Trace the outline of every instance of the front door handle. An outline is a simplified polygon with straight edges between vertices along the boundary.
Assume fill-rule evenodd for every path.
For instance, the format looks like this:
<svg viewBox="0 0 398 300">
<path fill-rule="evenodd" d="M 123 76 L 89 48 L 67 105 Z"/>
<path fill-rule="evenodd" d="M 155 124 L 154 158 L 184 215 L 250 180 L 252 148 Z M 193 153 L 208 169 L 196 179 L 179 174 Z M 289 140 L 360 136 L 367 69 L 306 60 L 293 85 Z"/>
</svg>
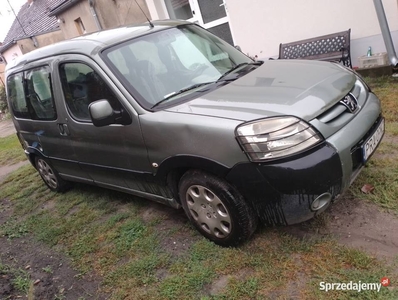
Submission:
<svg viewBox="0 0 398 300">
<path fill-rule="evenodd" d="M 65 136 L 69 136 L 70 134 L 67 124 L 59 123 L 58 126 L 60 133 L 60 135 Z"/>
</svg>

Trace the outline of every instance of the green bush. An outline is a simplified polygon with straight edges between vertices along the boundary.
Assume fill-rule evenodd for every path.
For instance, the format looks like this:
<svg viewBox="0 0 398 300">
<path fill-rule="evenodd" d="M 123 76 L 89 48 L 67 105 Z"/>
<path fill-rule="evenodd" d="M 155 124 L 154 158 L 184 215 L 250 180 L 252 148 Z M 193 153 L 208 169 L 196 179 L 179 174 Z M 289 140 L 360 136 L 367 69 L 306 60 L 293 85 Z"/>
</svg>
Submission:
<svg viewBox="0 0 398 300">
<path fill-rule="evenodd" d="M 6 110 L 7 112 L 8 105 L 7 107 L 7 102 L 5 89 L 4 87 L 0 85 L 0 111 L 4 113 Z"/>
</svg>

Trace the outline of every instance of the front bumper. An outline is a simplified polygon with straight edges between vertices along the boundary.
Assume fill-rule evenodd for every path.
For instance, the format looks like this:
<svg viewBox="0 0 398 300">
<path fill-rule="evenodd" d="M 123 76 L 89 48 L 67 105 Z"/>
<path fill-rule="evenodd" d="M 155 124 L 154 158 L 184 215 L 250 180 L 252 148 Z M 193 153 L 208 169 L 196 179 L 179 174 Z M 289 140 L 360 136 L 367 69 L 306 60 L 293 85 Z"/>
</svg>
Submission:
<svg viewBox="0 0 398 300">
<path fill-rule="evenodd" d="M 368 99 L 356 117 L 345 126 L 326 140 L 338 151 L 341 163 L 343 173 L 342 186 L 344 190 L 348 188 L 358 174 L 363 165 L 363 164 L 360 160 L 360 148 L 366 140 L 373 132 L 382 119 L 381 114 L 381 108 L 380 101 L 373 93 L 369 93 Z"/>
<path fill-rule="evenodd" d="M 313 217 L 317 214 L 325 210 L 327 206 L 322 209 L 315 212 L 311 210 L 311 204 L 321 194 L 328 192 L 335 198 L 340 192 L 342 188 L 342 179 L 343 175 L 339 156 L 335 149 L 325 142 L 305 155 L 285 162 L 261 164 L 249 163 L 242 163 L 233 167 L 226 177 L 226 180 L 232 184 L 252 206 L 257 213 L 261 221 L 267 225 L 285 225 L 303 222 Z"/>
<path fill-rule="evenodd" d="M 364 164 L 361 158 L 361 147 L 376 129 L 382 120 L 380 102 L 374 94 L 369 93 L 369 97 L 359 113 L 347 124 L 321 144 L 307 152 L 289 159 L 265 163 L 241 163 L 233 167 L 226 177 L 227 181 L 231 183 L 254 208 L 262 222 L 268 225 L 291 224 L 303 222 L 324 211 L 328 205 L 317 211 L 311 209 L 312 202 L 319 196 L 325 193 L 330 193 L 333 199 L 346 190 L 357 176 Z"/>
</svg>

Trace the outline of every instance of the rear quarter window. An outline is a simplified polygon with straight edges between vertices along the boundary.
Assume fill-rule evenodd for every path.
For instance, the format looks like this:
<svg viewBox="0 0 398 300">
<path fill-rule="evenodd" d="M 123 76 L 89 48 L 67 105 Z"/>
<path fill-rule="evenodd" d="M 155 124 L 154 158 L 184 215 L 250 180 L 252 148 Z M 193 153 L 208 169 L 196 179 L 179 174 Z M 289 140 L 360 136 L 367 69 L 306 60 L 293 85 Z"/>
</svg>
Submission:
<svg viewBox="0 0 398 300">
<path fill-rule="evenodd" d="M 44 67 L 40 67 L 26 72 L 25 79 L 26 77 L 26 91 L 28 103 L 31 109 L 31 118 L 39 120 L 56 120 L 56 112 L 51 87 L 51 81 L 50 74 L 48 68 Z"/>
<path fill-rule="evenodd" d="M 55 120 L 57 116 L 52 90 L 50 71 L 48 67 L 44 66 L 9 76 L 7 80 L 7 86 L 8 96 L 11 108 L 15 117 L 18 118 L 38 120 Z"/>
<path fill-rule="evenodd" d="M 16 118 L 30 118 L 30 116 L 25 95 L 23 83 L 23 73 L 14 75 L 8 77 L 7 84 L 8 96 L 11 108 Z"/>
</svg>

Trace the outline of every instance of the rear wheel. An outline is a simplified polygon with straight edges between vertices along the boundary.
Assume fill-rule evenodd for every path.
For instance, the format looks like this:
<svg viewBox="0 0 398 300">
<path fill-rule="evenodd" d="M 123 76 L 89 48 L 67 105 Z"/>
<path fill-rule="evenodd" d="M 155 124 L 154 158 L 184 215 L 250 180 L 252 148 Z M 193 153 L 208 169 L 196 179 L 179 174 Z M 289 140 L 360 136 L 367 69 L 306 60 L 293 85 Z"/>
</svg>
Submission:
<svg viewBox="0 0 398 300">
<path fill-rule="evenodd" d="M 46 159 L 40 157 L 36 157 L 35 160 L 35 164 L 38 171 L 44 182 L 52 191 L 59 192 L 65 191 L 68 188 L 69 184 L 58 175 L 58 173 L 50 164 Z"/>
<path fill-rule="evenodd" d="M 213 175 L 197 170 L 192 170 L 184 174 L 180 181 L 179 190 L 180 200 L 185 212 L 190 220 L 202 235 L 216 243 L 222 246 L 235 246 L 245 241 L 252 235 L 256 228 L 257 224 L 257 217 L 249 205 L 247 204 L 239 193 L 225 181 Z"/>
</svg>

